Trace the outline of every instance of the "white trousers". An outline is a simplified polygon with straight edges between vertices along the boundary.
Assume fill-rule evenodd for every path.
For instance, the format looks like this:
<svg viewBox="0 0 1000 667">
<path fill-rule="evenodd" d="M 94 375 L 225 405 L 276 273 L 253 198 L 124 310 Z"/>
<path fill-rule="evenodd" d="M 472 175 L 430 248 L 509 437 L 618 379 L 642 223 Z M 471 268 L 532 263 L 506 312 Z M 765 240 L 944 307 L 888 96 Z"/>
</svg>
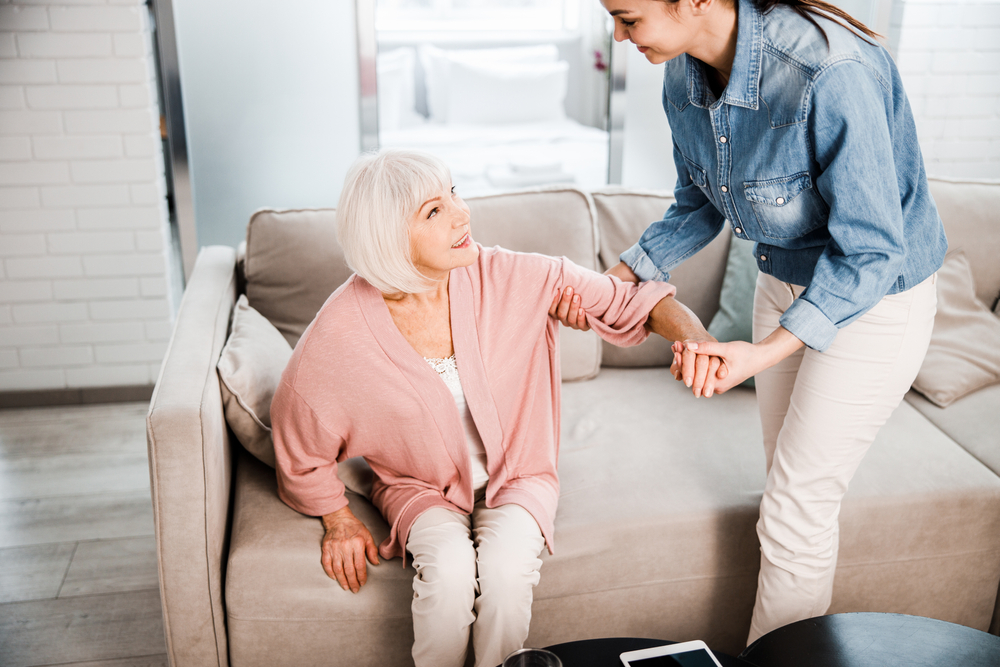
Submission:
<svg viewBox="0 0 1000 667">
<path fill-rule="evenodd" d="M 757 530 L 761 545 L 761 562 L 756 599 L 748 642 L 791 622 L 825 614 L 830 605 L 839 544 L 838 521 L 842 498 L 865 453 L 914 380 L 928 348 L 936 307 L 936 275 L 900 294 L 887 296 L 859 319 L 840 330 L 830 348 L 821 353 L 806 347 L 756 377 L 756 389 L 762 423 L 767 473 Z M 764 338 L 779 326 L 779 317 L 803 290 L 761 273 L 757 281 L 754 306 L 754 341 Z"/>
<path fill-rule="evenodd" d="M 471 625 L 476 667 L 495 667 L 510 653 L 521 648 L 528 634 L 534 586 L 539 582 L 542 561 L 538 557 L 545 543 L 535 519 L 522 507 L 512 504 L 489 509 L 481 499 L 475 506 L 471 517 L 441 508 L 433 508 L 418 517 L 411 528 L 406 544 L 417 573 L 414 578 L 412 610 L 414 634 L 413 657 L 416 667 L 462 667 L 465 663 Z"/>
</svg>

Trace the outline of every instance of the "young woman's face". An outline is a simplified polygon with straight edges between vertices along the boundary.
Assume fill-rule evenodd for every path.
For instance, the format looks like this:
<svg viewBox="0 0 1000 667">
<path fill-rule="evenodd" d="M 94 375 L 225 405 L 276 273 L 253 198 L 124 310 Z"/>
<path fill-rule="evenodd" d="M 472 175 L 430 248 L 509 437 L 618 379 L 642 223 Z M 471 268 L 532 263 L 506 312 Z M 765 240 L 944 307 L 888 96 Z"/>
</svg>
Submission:
<svg viewBox="0 0 1000 667">
<path fill-rule="evenodd" d="M 433 195 L 421 204 L 409 221 L 411 255 L 415 267 L 426 276 L 439 281 L 452 269 L 471 265 L 478 258 L 479 250 L 471 236 L 469 207 L 454 191 L 451 187 Z"/>
<path fill-rule="evenodd" d="M 692 37 L 697 32 L 689 0 L 680 0 L 672 4 L 664 0 L 601 0 L 602 4 L 614 19 L 614 39 L 620 42 L 628 40 L 637 45 L 639 51 L 653 64 L 661 64 L 689 51 L 692 44 Z"/>
</svg>

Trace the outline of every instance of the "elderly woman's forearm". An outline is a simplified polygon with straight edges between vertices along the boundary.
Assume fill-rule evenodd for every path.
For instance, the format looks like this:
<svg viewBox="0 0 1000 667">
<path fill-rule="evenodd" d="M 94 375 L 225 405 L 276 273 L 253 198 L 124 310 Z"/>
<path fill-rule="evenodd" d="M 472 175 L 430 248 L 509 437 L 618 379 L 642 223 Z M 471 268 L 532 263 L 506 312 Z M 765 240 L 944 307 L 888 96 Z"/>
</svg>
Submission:
<svg viewBox="0 0 1000 667">
<path fill-rule="evenodd" d="M 624 282 L 629 282 L 635 284 L 640 283 L 639 279 L 632 270 L 629 265 L 623 262 L 620 262 L 606 271 L 604 274 L 616 277 Z"/>
<path fill-rule="evenodd" d="M 712 339 L 698 317 L 685 305 L 670 296 L 660 300 L 652 310 L 646 323 L 646 328 L 668 340 L 675 341 Z"/>
</svg>

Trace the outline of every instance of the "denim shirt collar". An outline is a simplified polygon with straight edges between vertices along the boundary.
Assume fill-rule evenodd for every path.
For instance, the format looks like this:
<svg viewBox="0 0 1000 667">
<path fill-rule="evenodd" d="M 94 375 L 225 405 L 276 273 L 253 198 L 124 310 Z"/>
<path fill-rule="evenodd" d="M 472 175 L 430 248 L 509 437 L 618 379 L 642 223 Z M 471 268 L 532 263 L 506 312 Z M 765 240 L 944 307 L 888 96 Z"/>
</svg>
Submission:
<svg viewBox="0 0 1000 667">
<path fill-rule="evenodd" d="M 740 0 L 737 4 L 737 47 L 730 78 L 721 98 L 720 102 L 754 110 L 758 109 L 763 33 L 763 17 L 752 0 Z M 705 63 L 686 54 L 686 77 L 687 97 L 691 104 L 704 109 L 716 104 L 705 77 Z"/>
</svg>

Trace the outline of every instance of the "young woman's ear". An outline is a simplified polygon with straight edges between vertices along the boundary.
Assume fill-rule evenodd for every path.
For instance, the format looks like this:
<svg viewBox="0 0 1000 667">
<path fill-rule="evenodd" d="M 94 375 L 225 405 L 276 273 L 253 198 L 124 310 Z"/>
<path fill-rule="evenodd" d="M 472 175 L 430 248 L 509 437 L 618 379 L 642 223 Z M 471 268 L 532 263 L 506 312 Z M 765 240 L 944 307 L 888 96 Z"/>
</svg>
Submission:
<svg viewBox="0 0 1000 667">
<path fill-rule="evenodd" d="M 693 15 L 703 15 L 707 13 L 711 10 L 713 6 L 724 0 L 680 0 L 680 2 L 685 2 L 689 4 Z"/>
</svg>

